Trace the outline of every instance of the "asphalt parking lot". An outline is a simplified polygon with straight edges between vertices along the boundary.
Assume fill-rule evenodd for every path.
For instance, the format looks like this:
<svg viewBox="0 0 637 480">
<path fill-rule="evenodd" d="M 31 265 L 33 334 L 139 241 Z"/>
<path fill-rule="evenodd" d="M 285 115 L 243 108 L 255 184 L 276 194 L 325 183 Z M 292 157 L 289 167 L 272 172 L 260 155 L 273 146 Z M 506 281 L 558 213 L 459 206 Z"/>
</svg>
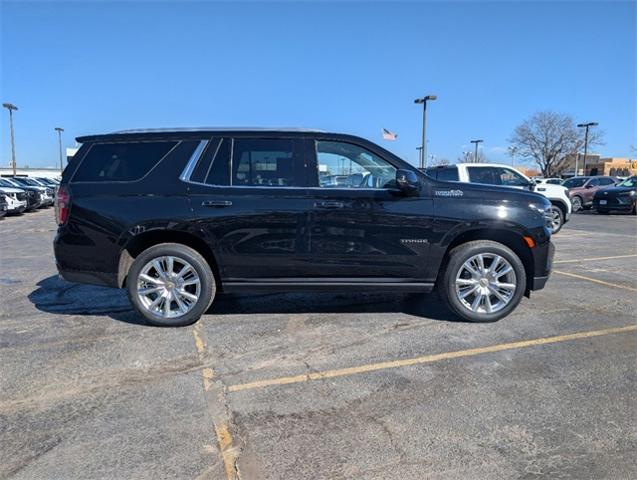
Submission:
<svg viewBox="0 0 637 480">
<path fill-rule="evenodd" d="M 555 271 L 546 288 L 524 300 L 515 313 L 494 325 L 456 322 L 431 296 L 300 294 L 223 297 L 195 327 L 164 329 L 143 325 L 131 310 L 122 291 L 66 283 L 56 276 L 51 244 L 55 228 L 51 209 L 0 221 L 0 478 L 130 478 L 355 479 L 490 478 L 635 478 L 637 441 L 637 294 L 637 216 L 577 214 L 554 239 L 557 248 Z"/>
</svg>

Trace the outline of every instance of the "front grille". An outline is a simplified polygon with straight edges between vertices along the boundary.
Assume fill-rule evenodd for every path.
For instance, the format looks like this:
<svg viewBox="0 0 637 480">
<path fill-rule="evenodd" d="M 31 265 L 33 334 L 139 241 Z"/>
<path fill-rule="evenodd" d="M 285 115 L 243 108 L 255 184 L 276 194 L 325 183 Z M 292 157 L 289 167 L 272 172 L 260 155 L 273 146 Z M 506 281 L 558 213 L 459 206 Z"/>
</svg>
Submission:
<svg viewBox="0 0 637 480">
<path fill-rule="evenodd" d="M 22 201 L 26 200 L 26 193 L 18 193 L 16 194 L 16 198 L 18 201 Z"/>
</svg>

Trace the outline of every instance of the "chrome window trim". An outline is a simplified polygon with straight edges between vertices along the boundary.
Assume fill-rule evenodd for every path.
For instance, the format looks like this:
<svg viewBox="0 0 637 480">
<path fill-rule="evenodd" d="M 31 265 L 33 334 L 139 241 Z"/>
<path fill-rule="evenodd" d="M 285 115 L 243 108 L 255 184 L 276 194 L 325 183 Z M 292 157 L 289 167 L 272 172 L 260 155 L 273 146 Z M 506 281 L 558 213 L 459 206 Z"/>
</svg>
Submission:
<svg viewBox="0 0 637 480">
<path fill-rule="evenodd" d="M 186 166 L 179 177 L 179 179 L 185 182 L 196 183 L 194 182 L 190 182 L 190 177 L 193 171 L 205 148 L 209 142 L 209 140 L 201 140 L 198 145 L 193 152 Z"/>
</svg>

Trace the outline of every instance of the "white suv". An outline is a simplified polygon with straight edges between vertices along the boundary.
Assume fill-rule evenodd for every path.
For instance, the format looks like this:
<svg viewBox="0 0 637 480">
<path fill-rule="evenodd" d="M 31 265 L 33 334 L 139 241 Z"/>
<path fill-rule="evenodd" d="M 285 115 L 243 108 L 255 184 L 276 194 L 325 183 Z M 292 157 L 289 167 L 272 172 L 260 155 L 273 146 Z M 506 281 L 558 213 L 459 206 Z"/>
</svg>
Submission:
<svg viewBox="0 0 637 480">
<path fill-rule="evenodd" d="M 454 181 L 502 186 L 530 190 L 541 194 L 548 198 L 552 205 L 551 215 L 552 233 L 557 233 L 570 218 L 571 212 L 571 204 L 567 190 L 564 186 L 545 183 L 538 184 L 517 170 L 510 166 L 500 164 L 482 163 L 462 163 L 460 164 L 428 168 L 425 173 L 438 180 L 447 181 Z"/>
</svg>

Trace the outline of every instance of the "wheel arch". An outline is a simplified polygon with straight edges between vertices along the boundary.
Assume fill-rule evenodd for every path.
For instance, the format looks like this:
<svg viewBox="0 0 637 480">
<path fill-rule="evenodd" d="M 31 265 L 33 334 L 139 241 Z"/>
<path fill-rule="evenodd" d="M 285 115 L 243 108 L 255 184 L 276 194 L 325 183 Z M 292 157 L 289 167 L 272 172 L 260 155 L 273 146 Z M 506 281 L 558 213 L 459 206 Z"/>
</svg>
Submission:
<svg viewBox="0 0 637 480">
<path fill-rule="evenodd" d="M 221 279 L 217 261 L 213 252 L 205 241 L 201 238 L 191 233 L 177 230 L 160 229 L 143 232 L 130 238 L 126 243 L 120 254 L 117 281 L 120 288 L 125 286 L 128 273 L 135 258 L 141 253 L 152 246 L 164 243 L 178 243 L 189 247 L 193 249 L 203 256 L 212 270 L 218 289 L 222 289 Z"/>
<path fill-rule="evenodd" d="M 519 257 L 523 264 L 525 269 L 527 284 L 525 295 L 528 296 L 530 292 L 530 287 L 533 283 L 535 267 L 531 250 L 521 234 L 508 230 L 492 228 L 477 228 L 462 232 L 455 236 L 447 246 L 442 262 L 443 267 L 447 263 L 450 252 L 456 247 L 465 243 L 478 240 L 488 240 L 500 243 L 508 247 Z M 440 268 L 441 273 L 444 268 Z"/>
</svg>

